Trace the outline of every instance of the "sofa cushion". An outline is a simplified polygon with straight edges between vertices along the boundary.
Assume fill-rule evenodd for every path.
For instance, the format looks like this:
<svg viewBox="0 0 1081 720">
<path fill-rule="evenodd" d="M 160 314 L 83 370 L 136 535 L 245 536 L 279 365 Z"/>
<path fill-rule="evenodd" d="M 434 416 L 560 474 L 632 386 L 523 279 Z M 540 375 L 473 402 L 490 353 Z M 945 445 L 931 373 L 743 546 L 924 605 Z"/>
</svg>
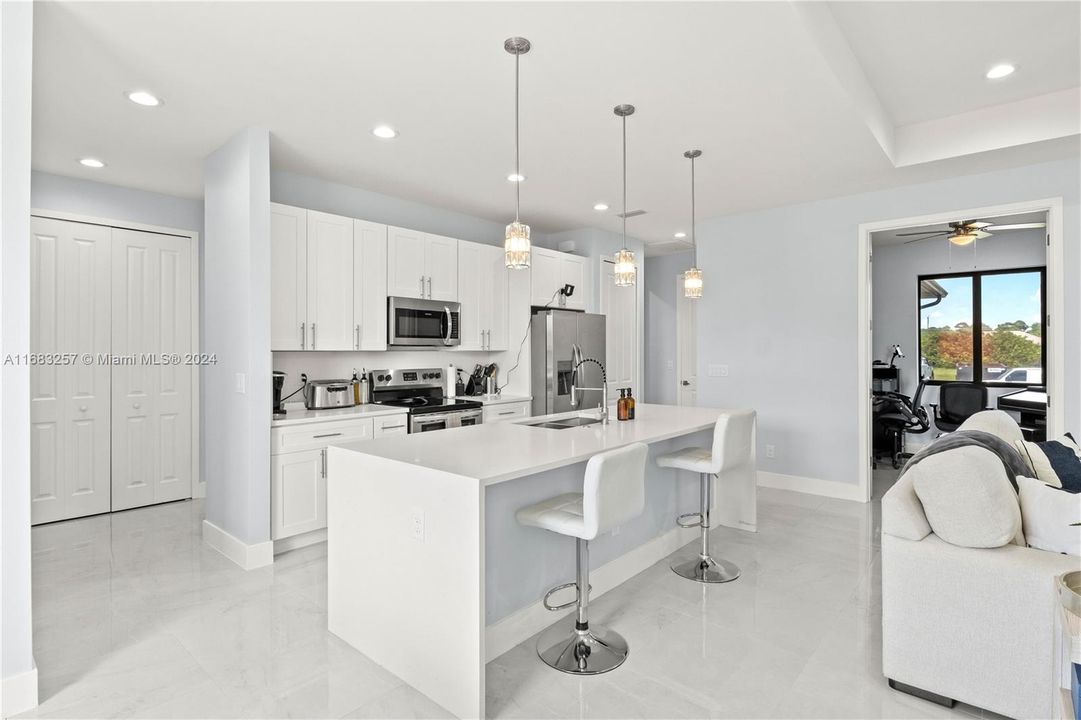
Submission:
<svg viewBox="0 0 1081 720">
<path fill-rule="evenodd" d="M 1019 477 L 1020 501 L 1024 534 L 1029 547 L 1077 556 L 1081 556 L 1081 527 L 1076 526 L 1081 520 L 1081 494 L 1065 492 L 1061 489 L 1053 487 L 1035 478 Z"/>
<path fill-rule="evenodd" d="M 1058 439 L 1042 442 L 1029 442 L 1020 440 L 1015 443 L 1023 459 L 1032 471 L 1033 476 L 1047 484 L 1074 493 L 1081 493 L 1081 450 L 1072 435 L 1068 433 Z"/>
<path fill-rule="evenodd" d="M 905 474 L 913 474 L 913 485 L 932 531 L 946 542 L 963 547 L 982 548 L 999 547 L 1013 542 L 1024 544 L 1019 502 L 1001 461 L 994 453 L 976 445 L 957 448 L 928 457 Z"/>
<path fill-rule="evenodd" d="M 1013 445 L 1018 441 L 1023 440 L 1023 435 L 1016 421 L 1006 412 L 999 410 L 985 410 L 973 415 L 960 425 L 959 430 L 976 430 L 986 432 L 994 435 Z"/>
</svg>

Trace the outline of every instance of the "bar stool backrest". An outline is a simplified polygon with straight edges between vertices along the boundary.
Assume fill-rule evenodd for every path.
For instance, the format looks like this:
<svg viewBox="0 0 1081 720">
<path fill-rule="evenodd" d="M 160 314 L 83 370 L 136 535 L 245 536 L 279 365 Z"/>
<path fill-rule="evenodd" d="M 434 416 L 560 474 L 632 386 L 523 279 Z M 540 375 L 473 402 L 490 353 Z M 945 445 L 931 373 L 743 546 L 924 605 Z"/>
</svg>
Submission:
<svg viewBox="0 0 1081 720">
<path fill-rule="evenodd" d="M 755 410 L 734 410 L 722 414 L 715 425 L 711 460 L 713 474 L 717 474 L 725 470 L 743 465 L 750 461 L 753 451 L 756 414 Z"/>
<path fill-rule="evenodd" d="M 644 508 L 644 472 L 648 446 L 640 442 L 595 455 L 587 462 L 583 490 L 583 512 L 585 527 L 583 539 L 591 540 L 601 533 L 611 529 L 641 514 Z"/>
</svg>

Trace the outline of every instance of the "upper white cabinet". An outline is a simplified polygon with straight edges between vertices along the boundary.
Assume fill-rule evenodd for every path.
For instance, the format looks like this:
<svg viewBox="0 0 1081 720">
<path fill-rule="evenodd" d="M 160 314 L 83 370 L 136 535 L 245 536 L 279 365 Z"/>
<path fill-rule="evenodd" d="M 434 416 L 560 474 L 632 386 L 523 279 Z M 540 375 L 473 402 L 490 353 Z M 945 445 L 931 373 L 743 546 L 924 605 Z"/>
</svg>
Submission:
<svg viewBox="0 0 1081 720">
<path fill-rule="evenodd" d="M 508 345 L 507 314 L 508 271 L 505 266 L 504 253 L 501 247 L 462 241 L 459 245 L 459 270 L 458 275 L 459 297 L 461 305 L 460 350 L 506 350 Z"/>
<path fill-rule="evenodd" d="M 458 275 L 458 258 L 459 242 L 455 239 L 391 226 L 388 230 L 387 251 L 387 294 L 391 296 L 448 301 L 459 301 Z"/>
<path fill-rule="evenodd" d="M 308 348 L 314 350 L 354 350 L 356 346 L 353 317 L 354 251 L 353 219 L 309 210 L 307 216 L 307 294 Z"/>
<path fill-rule="evenodd" d="M 271 350 L 386 350 L 387 229 L 385 225 L 272 203 L 271 218 L 271 263 L 272 269 Z"/>
<path fill-rule="evenodd" d="M 356 350 L 375 351 L 385 350 L 387 341 L 387 226 L 355 219 L 353 225 L 354 260 L 353 277 L 353 319 Z"/>
<path fill-rule="evenodd" d="M 559 307 L 557 291 L 565 285 L 569 284 L 574 286 L 574 294 L 567 299 L 565 308 L 583 311 L 586 307 L 587 290 L 585 286 L 586 272 L 586 258 L 543 248 L 533 247 L 531 254 L 531 305 Z"/>
</svg>

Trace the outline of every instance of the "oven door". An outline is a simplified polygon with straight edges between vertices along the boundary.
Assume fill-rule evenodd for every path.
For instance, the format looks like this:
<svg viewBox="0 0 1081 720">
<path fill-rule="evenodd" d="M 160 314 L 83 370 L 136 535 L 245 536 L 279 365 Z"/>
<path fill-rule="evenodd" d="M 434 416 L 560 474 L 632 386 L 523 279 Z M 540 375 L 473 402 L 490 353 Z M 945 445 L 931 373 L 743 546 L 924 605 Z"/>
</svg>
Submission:
<svg viewBox="0 0 1081 720">
<path fill-rule="evenodd" d="M 452 424 L 454 420 L 453 414 L 445 413 L 428 413 L 430 414 L 410 415 L 409 433 L 421 433 L 446 429 L 456 426 Z"/>
<path fill-rule="evenodd" d="M 400 347 L 447 347 L 459 345 L 460 304 L 456 303 L 445 303 L 407 298 L 391 297 L 388 301 L 388 345 Z"/>
<path fill-rule="evenodd" d="M 474 410 L 468 410 L 458 411 L 452 414 L 451 419 L 451 427 L 464 427 L 482 424 L 483 412 L 482 408 Z"/>
</svg>

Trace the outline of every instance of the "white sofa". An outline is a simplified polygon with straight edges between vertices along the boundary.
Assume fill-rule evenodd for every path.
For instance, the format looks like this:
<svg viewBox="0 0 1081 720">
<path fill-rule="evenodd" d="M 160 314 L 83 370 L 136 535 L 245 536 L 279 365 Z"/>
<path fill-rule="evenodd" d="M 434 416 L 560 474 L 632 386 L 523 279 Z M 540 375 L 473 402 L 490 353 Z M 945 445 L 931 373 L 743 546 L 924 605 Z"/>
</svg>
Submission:
<svg viewBox="0 0 1081 720">
<path fill-rule="evenodd" d="M 883 672 L 894 687 L 919 695 L 930 693 L 941 697 L 928 699 L 960 701 L 1014 718 L 1053 718 L 1053 649 L 1055 597 L 1053 579 L 1061 573 L 1079 569 L 1080 559 L 1014 544 L 987 549 L 961 547 L 946 542 L 933 533 L 913 485 L 920 473 L 961 472 L 1006 474 L 998 457 L 986 449 L 968 447 L 933 455 L 910 469 L 882 499 L 882 574 Z M 975 414 L 961 429 L 983 429 L 1011 442 L 1022 437 L 1011 417 L 997 410 Z M 958 463 L 960 452 L 964 452 L 963 465 Z"/>
</svg>

